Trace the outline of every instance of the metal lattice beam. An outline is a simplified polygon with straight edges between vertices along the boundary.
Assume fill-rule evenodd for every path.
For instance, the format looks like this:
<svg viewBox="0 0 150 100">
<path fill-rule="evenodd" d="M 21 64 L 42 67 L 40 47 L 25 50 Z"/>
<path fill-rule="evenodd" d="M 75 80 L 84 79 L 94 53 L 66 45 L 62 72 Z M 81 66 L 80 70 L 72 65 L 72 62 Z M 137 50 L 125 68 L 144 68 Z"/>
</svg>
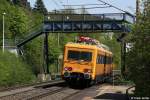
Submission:
<svg viewBox="0 0 150 100">
<path fill-rule="evenodd" d="M 109 13 L 107 14 L 51 14 L 46 16 L 45 19 L 44 24 L 44 28 L 45 32 L 50 32 L 55 33 L 59 32 L 60 33 L 76 32 L 81 33 L 87 32 L 85 33 L 91 32 L 95 32 L 93 33 L 104 31 L 124 31 L 122 32 L 126 31 L 126 32 L 130 31 L 130 27 L 128 27 L 128 24 L 130 24 L 134 23 L 134 16 L 128 13 Z"/>
</svg>

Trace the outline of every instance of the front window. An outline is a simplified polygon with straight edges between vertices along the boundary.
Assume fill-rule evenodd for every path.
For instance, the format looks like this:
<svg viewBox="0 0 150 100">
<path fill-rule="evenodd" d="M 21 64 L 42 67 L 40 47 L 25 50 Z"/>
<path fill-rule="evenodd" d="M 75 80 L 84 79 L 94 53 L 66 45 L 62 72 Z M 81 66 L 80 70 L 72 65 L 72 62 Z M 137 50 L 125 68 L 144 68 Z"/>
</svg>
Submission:
<svg viewBox="0 0 150 100">
<path fill-rule="evenodd" d="M 68 59 L 71 60 L 77 60 L 90 61 L 92 60 L 92 52 L 79 51 L 75 51 L 69 50 L 68 53 Z"/>
</svg>

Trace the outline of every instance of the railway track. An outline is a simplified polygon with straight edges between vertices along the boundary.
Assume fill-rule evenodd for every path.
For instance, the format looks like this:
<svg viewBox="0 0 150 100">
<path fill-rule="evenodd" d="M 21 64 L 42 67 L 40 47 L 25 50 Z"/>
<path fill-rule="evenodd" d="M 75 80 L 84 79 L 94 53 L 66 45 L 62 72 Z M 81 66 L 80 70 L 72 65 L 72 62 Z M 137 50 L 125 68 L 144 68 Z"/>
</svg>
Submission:
<svg viewBox="0 0 150 100">
<path fill-rule="evenodd" d="M 32 99 L 31 100 L 35 98 L 36 97 L 41 97 L 41 96 L 49 93 L 53 91 L 57 92 L 56 91 L 57 89 L 57 91 L 59 90 L 63 87 L 65 87 L 64 84 L 64 81 L 61 80 L 57 81 L 53 81 L 35 84 L 31 86 L 26 87 L 24 86 L 19 88 L 18 86 L 15 90 L 14 87 L 11 91 L 11 88 L 9 91 L 9 89 L 6 91 L 1 91 L 0 94 L 0 100 L 28 100 Z M 64 86 L 61 86 L 59 85 L 63 85 Z"/>
<path fill-rule="evenodd" d="M 113 87 L 112 85 L 111 85 L 107 83 L 102 83 L 104 84 L 97 84 L 91 87 L 83 89 L 74 89 L 70 88 L 65 84 L 60 84 L 48 86 L 49 85 L 39 86 L 35 87 L 28 90 L 16 93 L 9 95 L 5 95 L 7 96 L 0 97 L 0 100 L 70 100 L 74 99 L 72 100 L 80 99 L 84 97 L 86 98 L 87 97 L 89 98 L 91 94 L 91 98 L 92 97 L 96 96 L 97 93 L 99 92 L 99 93 L 104 91 L 104 92 L 108 90 L 104 87 Z M 112 90 L 110 88 L 110 92 L 111 91 L 115 90 L 114 89 L 114 87 Z"/>
<path fill-rule="evenodd" d="M 59 89 L 55 91 L 49 92 L 48 94 L 44 94 L 39 98 L 35 97 L 37 98 L 33 97 L 35 98 L 33 99 L 34 98 L 30 99 L 27 100 L 65 100 L 69 97 L 76 94 L 77 93 L 81 91 L 82 90 L 72 89 L 68 87 L 64 87 L 64 88 Z"/>
<path fill-rule="evenodd" d="M 52 81 L 40 82 L 38 82 L 30 84 L 26 84 L 22 85 L 9 87 L 1 88 L 0 91 L 1 92 L 12 90 L 23 88 L 28 87 L 38 87 L 43 86 L 47 84 L 47 85 L 59 83 L 64 82 L 63 80 L 59 80 L 55 81 L 56 80 Z"/>
<path fill-rule="evenodd" d="M 52 93 L 48 94 L 50 95 L 44 96 L 41 98 L 37 98 L 34 100 L 71 100 L 73 97 L 75 100 L 74 96 L 79 95 L 81 94 L 79 93 L 85 93 L 83 92 L 88 91 L 98 86 L 99 85 L 100 85 L 99 83 L 98 85 L 94 85 L 94 86 L 87 88 L 82 89 L 84 88 L 78 88 L 74 89 L 67 87 L 66 86 L 63 90 L 62 88 L 61 90 L 51 94 Z M 100 84 L 103 86 L 106 84 Z M 29 99 L 32 100 L 34 99 Z"/>
<path fill-rule="evenodd" d="M 46 85 L 37 85 L 33 88 L 28 89 L 24 91 L 15 93 L 8 95 L 7 95 L 0 97 L 0 100 L 66 100 L 71 97 L 72 97 L 77 94 L 81 92 L 82 90 L 82 92 L 87 89 L 76 88 L 76 89 L 69 88 L 66 84 L 58 84 L 54 85 L 54 84 L 50 86 Z"/>
<path fill-rule="evenodd" d="M 66 86 L 67 85 L 61 85 L 63 86 L 59 85 L 61 86 L 55 86 L 43 88 L 42 87 L 38 88 L 30 89 L 32 90 L 25 91 L 18 93 L 14 94 L 1 97 L 0 96 L 0 100 L 66 100 L 62 98 L 67 98 L 72 95 L 77 93 L 81 90 L 73 89 L 72 89 Z"/>
<path fill-rule="evenodd" d="M 13 92 L 11 89 L 12 93 L 9 92 L 8 95 L 6 91 L 6 95 L 1 96 L 1 91 L 0 94 L 0 100 L 66 100 L 71 97 L 82 91 L 86 91 L 86 89 L 81 90 L 79 89 L 74 89 L 67 87 L 67 85 L 63 83 L 65 82 L 61 80 L 59 81 L 53 81 L 41 83 L 35 84 L 31 86 L 26 87 L 22 87 L 25 89 L 23 91 L 17 92 Z M 103 84 L 100 85 L 103 86 Z"/>
<path fill-rule="evenodd" d="M 64 89 L 65 88 L 61 87 L 52 86 L 52 87 L 44 89 L 45 88 L 36 88 L 26 91 L 25 91 L 18 93 L 10 95 L 5 96 L 0 98 L 0 100 L 36 100 L 43 97 L 51 94 L 56 93 Z"/>
<path fill-rule="evenodd" d="M 24 87 L 23 91 L 18 91 L 22 89 L 21 87 L 19 90 L 14 90 L 5 91 L 4 95 L 0 97 L 0 100 L 64 100 L 69 97 L 77 93 L 82 90 L 69 88 L 65 83 L 64 83 L 60 81 L 59 83 L 58 81 L 56 82 L 50 83 L 52 84 L 45 82 L 47 83 L 38 84 L 37 86 L 37 84 L 33 86 L 25 87 Z M 4 93 L 0 92 L 0 95 L 2 95 Z M 18 89 L 18 87 L 16 88 Z"/>
</svg>

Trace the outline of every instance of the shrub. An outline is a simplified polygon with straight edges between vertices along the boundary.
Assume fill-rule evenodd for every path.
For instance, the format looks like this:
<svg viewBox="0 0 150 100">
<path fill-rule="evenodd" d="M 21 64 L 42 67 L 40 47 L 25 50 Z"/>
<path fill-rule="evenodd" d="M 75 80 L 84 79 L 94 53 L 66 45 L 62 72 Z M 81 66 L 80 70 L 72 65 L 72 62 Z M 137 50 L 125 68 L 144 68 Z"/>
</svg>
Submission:
<svg viewBox="0 0 150 100">
<path fill-rule="evenodd" d="M 28 65 L 26 64 L 18 57 L 17 56 L 6 51 L 3 54 L 0 50 L 0 86 L 10 86 L 18 84 L 20 84 L 31 83 L 34 79 L 35 81 L 35 77 L 32 72 L 30 68 L 31 67 L 26 66 Z"/>
</svg>

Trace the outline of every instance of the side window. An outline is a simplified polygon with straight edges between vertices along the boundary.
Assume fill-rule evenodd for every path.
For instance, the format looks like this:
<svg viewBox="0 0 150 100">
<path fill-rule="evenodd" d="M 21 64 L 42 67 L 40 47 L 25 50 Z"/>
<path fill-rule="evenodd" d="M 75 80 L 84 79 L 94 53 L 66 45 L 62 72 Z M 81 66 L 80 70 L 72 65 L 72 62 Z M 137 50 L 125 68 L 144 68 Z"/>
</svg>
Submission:
<svg viewBox="0 0 150 100">
<path fill-rule="evenodd" d="M 96 63 L 98 64 L 98 57 L 97 55 Z"/>
<path fill-rule="evenodd" d="M 103 55 L 98 55 L 97 58 L 96 63 L 99 64 L 111 64 L 112 62 L 112 57 L 102 56 Z"/>
<path fill-rule="evenodd" d="M 111 65 L 113 62 L 113 58 L 111 56 L 110 60 L 111 58 Z"/>
<path fill-rule="evenodd" d="M 98 64 L 99 62 L 99 54 L 97 57 L 96 63 Z"/>
<path fill-rule="evenodd" d="M 107 64 L 109 64 L 109 57 L 107 57 Z"/>
<path fill-rule="evenodd" d="M 103 56 L 103 64 L 106 64 L 106 61 L 107 57 L 105 56 Z"/>
<path fill-rule="evenodd" d="M 98 58 L 99 56 L 98 63 L 99 65 L 101 62 L 101 56 L 99 54 Z"/>
<path fill-rule="evenodd" d="M 104 64 L 105 62 L 105 57 L 103 56 L 101 56 L 101 64 Z"/>
<path fill-rule="evenodd" d="M 102 63 L 103 59 L 101 55 L 100 58 L 100 64 L 104 63 L 103 62 Z"/>
<path fill-rule="evenodd" d="M 113 58 L 111 57 L 105 56 L 101 56 L 101 64 L 112 64 L 113 62 Z"/>
<path fill-rule="evenodd" d="M 100 58 L 100 64 L 102 64 L 103 59 L 101 55 Z"/>
<path fill-rule="evenodd" d="M 97 64 L 104 64 L 105 62 L 105 56 L 99 55 L 97 57 L 97 62 L 96 60 Z"/>
<path fill-rule="evenodd" d="M 111 57 L 108 57 L 108 64 L 111 64 Z"/>
<path fill-rule="evenodd" d="M 106 55 L 105 60 L 106 65 L 108 61 L 108 57 Z"/>
<path fill-rule="evenodd" d="M 112 64 L 112 57 L 107 57 L 107 64 Z"/>
<path fill-rule="evenodd" d="M 112 64 L 112 57 L 110 57 L 110 64 Z"/>
<path fill-rule="evenodd" d="M 97 64 L 99 64 L 100 58 L 99 54 L 97 57 Z"/>
</svg>

